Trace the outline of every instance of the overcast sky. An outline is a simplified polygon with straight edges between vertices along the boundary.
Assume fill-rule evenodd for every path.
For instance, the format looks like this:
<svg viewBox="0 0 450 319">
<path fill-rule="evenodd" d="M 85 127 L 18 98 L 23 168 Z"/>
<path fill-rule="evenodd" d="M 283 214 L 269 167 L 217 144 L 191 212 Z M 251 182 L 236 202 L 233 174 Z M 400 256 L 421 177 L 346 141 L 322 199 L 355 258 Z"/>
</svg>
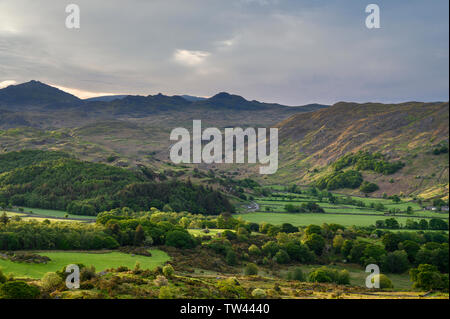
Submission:
<svg viewBox="0 0 450 319">
<path fill-rule="evenodd" d="M 128 94 L 185 94 L 208 96 L 224 91 L 263 101 L 297 105 L 309 103 L 334 103 L 338 101 L 375 101 L 388 102 L 449 100 L 449 0 L 418 1 L 334 0 L 104 0 L 0 0 L 0 87 L 33 79 L 68 89 L 82 97 L 107 93 Z M 70 3 L 78 4 L 81 10 L 81 29 L 67 29 L 65 6 Z M 379 4 L 381 11 L 381 29 L 367 29 L 365 8 L 370 3 Z"/>
</svg>

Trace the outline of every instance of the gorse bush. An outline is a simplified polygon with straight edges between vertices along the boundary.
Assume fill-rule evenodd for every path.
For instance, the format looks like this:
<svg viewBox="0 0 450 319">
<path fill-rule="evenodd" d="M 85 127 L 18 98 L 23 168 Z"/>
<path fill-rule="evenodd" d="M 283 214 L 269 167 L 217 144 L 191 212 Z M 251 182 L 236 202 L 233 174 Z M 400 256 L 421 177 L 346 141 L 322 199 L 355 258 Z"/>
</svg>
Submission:
<svg viewBox="0 0 450 319">
<path fill-rule="evenodd" d="M 344 270 L 338 271 L 324 266 L 314 270 L 309 273 L 308 278 L 310 282 L 327 283 L 334 283 L 342 285 L 346 285 L 350 284 L 350 277 L 348 271 Z"/>
</svg>

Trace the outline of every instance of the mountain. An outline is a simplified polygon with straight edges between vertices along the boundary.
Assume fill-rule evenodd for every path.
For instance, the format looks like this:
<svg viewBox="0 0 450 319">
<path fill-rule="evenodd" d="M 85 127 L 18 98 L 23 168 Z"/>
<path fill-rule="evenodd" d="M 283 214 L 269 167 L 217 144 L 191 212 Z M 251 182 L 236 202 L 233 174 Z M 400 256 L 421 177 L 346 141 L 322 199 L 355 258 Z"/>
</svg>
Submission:
<svg viewBox="0 0 450 319">
<path fill-rule="evenodd" d="M 346 155 L 363 151 L 367 151 L 372 154 L 379 152 L 383 155 L 386 161 L 402 161 L 406 166 L 392 175 L 384 175 L 369 171 L 362 172 L 365 179 L 378 184 L 381 188 L 374 195 L 400 193 L 428 196 L 448 196 L 449 170 L 449 160 L 448 151 L 436 154 L 435 149 L 448 148 L 449 136 L 449 102 L 430 103 L 412 102 L 397 104 L 370 103 L 362 104 L 340 102 L 328 108 L 311 113 L 296 114 L 278 124 L 280 143 L 280 162 L 282 166 L 274 179 L 306 184 L 312 183 L 332 172 L 332 164 Z"/>
<path fill-rule="evenodd" d="M 181 95 L 181 97 L 182 97 L 188 101 L 193 102 L 198 101 L 202 101 L 208 99 L 204 97 L 200 97 L 188 95 Z"/>
<path fill-rule="evenodd" d="M 201 120 L 203 127 L 216 127 L 220 129 L 227 127 L 271 127 L 295 114 L 313 111 L 327 106 L 315 105 L 293 107 L 247 100 L 240 96 L 222 92 L 210 98 L 191 101 L 181 96 L 169 96 L 161 94 L 144 96 L 136 95 L 97 98 L 85 100 L 81 100 L 57 89 L 36 81 L 26 83 L 1 90 L 0 107 L 0 152 L 15 151 L 26 149 L 56 150 L 63 151 L 83 160 L 106 163 L 120 167 L 136 167 L 140 165 L 149 166 L 156 170 L 172 169 L 168 163 L 170 146 L 174 143 L 170 139 L 170 134 L 173 129 L 179 127 L 192 128 L 192 120 Z"/>
<path fill-rule="evenodd" d="M 129 95 L 109 95 L 107 96 L 102 96 L 90 98 L 84 99 L 84 101 L 91 102 L 97 101 L 102 102 L 110 102 L 118 99 L 120 100 L 128 96 Z"/>
<path fill-rule="evenodd" d="M 281 110 L 285 110 L 289 109 L 298 111 L 302 112 L 315 110 L 328 107 L 328 105 L 315 104 L 311 104 L 303 106 L 288 106 L 282 105 L 275 103 L 263 103 L 255 100 L 249 101 L 242 97 L 242 96 L 230 94 L 226 92 L 222 92 L 217 94 L 210 98 L 197 102 L 196 105 L 201 106 L 205 106 L 210 108 L 219 109 L 249 110 L 277 109 Z"/>
<path fill-rule="evenodd" d="M 310 111 L 323 108 L 329 106 L 317 104 L 310 104 L 306 106 L 294 107 L 285 106 L 273 103 L 264 103 L 256 101 L 249 101 L 242 97 L 224 92 L 217 94 L 210 98 L 203 98 L 186 95 L 180 96 L 168 96 L 161 94 L 144 96 L 136 95 L 120 95 L 96 97 L 82 100 L 70 94 L 48 85 L 41 82 L 32 80 L 32 81 L 16 85 L 12 85 L 0 90 L 0 107 L 6 108 L 16 106 L 54 108 L 63 108 L 78 107 L 83 111 L 89 112 L 94 111 L 112 112 L 117 115 L 131 114 L 136 115 L 154 114 L 156 112 L 162 112 L 178 110 L 186 111 L 188 106 L 190 110 L 220 109 L 225 110 L 250 110 L 277 109 L 287 111 L 288 113 Z"/>
<path fill-rule="evenodd" d="M 12 85 L 0 90 L 0 105 L 16 106 L 14 105 L 23 106 L 47 106 L 54 107 L 73 106 L 82 103 L 82 100 L 70 94 L 53 87 L 40 82 L 32 80 L 32 81 L 16 85 Z"/>
</svg>

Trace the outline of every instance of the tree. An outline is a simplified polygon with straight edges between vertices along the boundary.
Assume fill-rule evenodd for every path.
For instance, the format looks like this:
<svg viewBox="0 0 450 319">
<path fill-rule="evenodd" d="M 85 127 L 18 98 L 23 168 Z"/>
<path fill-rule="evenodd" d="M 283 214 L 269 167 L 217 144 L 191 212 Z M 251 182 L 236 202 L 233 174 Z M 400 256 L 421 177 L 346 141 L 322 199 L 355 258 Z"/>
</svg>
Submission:
<svg viewBox="0 0 450 319">
<path fill-rule="evenodd" d="M 385 227 L 389 229 L 399 229 L 400 227 L 399 223 L 398 222 L 395 218 L 389 218 L 385 220 Z"/>
<path fill-rule="evenodd" d="M 227 264 L 231 266 L 233 266 L 237 264 L 237 256 L 235 252 L 231 249 L 229 249 L 226 255 L 226 257 L 225 259 Z"/>
<path fill-rule="evenodd" d="M 335 252 L 340 253 L 342 247 L 344 243 L 344 239 L 342 235 L 336 235 L 333 240 L 333 248 L 337 251 Z"/>
<path fill-rule="evenodd" d="M 275 254 L 274 259 L 277 263 L 281 264 L 285 264 L 289 262 L 290 260 L 290 258 L 286 251 L 285 251 L 281 249 Z"/>
<path fill-rule="evenodd" d="M 6 213 L 7 212 L 3 212 L 3 213 L 0 217 L 0 223 L 1 223 L 5 225 L 9 222 L 9 218 Z"/>
<path fill-rule="evenodd" d="M 321 235 L 322 230 L 320 226 L 316 225 L 308 225 L 305 230 L 305 234 L 308 235 L 316 234 Z"/>
<path fill-rule="evenodd" d="M 195 242 L 189 233 L 185 231 L 178 230 L 174 230 L 167 233 L 165 243 L 168 246 L 170 246 L 178 248 L 192 248 L 195 246 Z"/>
<path fill-rule="evenodd" d="M 361 184 L 360 191 L 366 194 L 372 193 L 378 190 L 379 188 L 379 186 L 377 184 L 365 181 Z"/>
<path fill-rule="evenodd" d="M 405 272 L 410 266 L 410 264 L 408 260 L 408 256 L 406 252 L 402 250 L 396 250 L 398 251 L 391 252 L 384 256 L 383 255 L 382 262 L 382 268 L 384 272 L 392 273 L 396 273 L 400 274 Z"/>
<path fill-rule="evenodd" d="M 445 277 L 440 274 L 435 266 L 427 264 L 421 264 L 416 268 L 412 268 L 409 273 L 412 281 L 414 282 L 414 287 L 420 289 L 427 291 L 429 290 L 433 290 L 448 289 L 448 277 Z"/>
<path fill-rule="evenodd" d="M 420 249 L 420 245 L 417 243 L 411 240 L 405 240 L 399 244 L 399 248 L 402 250 L 406 251 L 406 252 L 408 256 L 408 260 L 412 263 L 414 262 L 417 254 Z"/>
<path fill-rule="evenodd" d="M 262 252 L 265 254 L 263 255 L 270 257 L 268 258 L 272 258 L 278 252 L 279 248 L 278 244 L 276 242 L 272 241 L 267 241 L 262 247 Z"/>
<path fill-rule="evenodd" d="M 260 256 L 261 252 L 261 250 L 256 245 L 253 244 L 249 247 L 248 251 L 250 255 L 255 256 Z"/>
<path fill-rule="evenodd" d="M 421 230 L 425 230 L 428 229 L 428 221 L 424 219 L 421 219 L 419 222 L 419 227 Z"/>
<path fill-rule="evenodd" d="M 436 230 L 448 230 L 448 223 L 441 219 L 434 218 L 430 220 L 429 225 L 429 229 Z"/>
<path fill-rule="evenodd" d="M 282 232 L 289 233 L 294 233 L 299 231 L 298 227 L 296 227 L 289 223 L 283 223 L 281 228 Z"/>
<path fill-rule="evenodd" d="M 141 246 L 145 240 L 146 237 L 145 232 L 142 226 L 139 224 L 136 229 L 135 232 L 134 241 L 134 245 L 137 246 Z"/>
<path fill-rule="evenodd" d="M 398 203 L 402 201 L 401 200 L 399 196 L 395 194 L 395 195 L 392 196 L 392 199 L 394 203 Z"/>
<path fill-rule="evenodd" d="M 390 252 L 394 251 L 398 249 L 398 245 L 400 241 L 399 235 L 392 233 L 389 232 L 382 236 L 382 241 L 384 245 L 386 250 Z"/>
<path fill-rule="evenodd" d="M 322 255 L 324 247 L 325 247 L 325 242 L 324 238 L 316 233 L 312 233 L 314 234 L 311 234 L 305 242 L 305 243 L 309 248 L 310 249 L 315 252 L 318 256 Z"/>
<path fill-rule="evenodd" d="M 367 245 L 363 252 L 364 256 L 362 262 L 366 265 L 372 263 L 376 264 L 380 264 L 382 259 L 386 254 L 386 250 L 382 247 L 378 245 L 372 244 L 368 244 L 370 245 Z"/>
<path fill-rule="evenodd" d="M 310 250 L 307 245 L 299 243 L 298 241 L 291 241 L 281 246 L 283 247 L 280 247 L 287 252 L 291 260 L 294 260 L 303 263 L 309 263 L 314 261 L 314 255 Z"/>
</svg>

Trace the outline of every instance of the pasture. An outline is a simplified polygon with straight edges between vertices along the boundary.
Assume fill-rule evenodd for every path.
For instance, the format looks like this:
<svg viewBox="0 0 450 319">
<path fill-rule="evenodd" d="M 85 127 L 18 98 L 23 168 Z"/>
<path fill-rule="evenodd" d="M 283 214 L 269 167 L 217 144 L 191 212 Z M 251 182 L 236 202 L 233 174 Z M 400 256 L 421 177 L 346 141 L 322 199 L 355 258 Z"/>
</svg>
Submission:
<svg viewBox="0 0 450 319">
<path fill-rule="evenodd" d="M 384 220 L 391 217 L 381 216 L 371 216 L 354 214 L 344 215 L 323 213 L 325 214 L 309 213 L 282 213 L 260 212 L 256 212 L 254 213 L 244 213 L 235 215 L 235 217 L 241 217 L 245 220 L 250 222 L 259 223 L 266 222 L 275 225 L 280 225 L 284 223 L 289 223 L 295 226 L 307 226 L 312 224 L 319 225 L 326 223 L 330 224 L 333 223 L 345 226 L 373 226 L 377 220 Z M 395 217 L 400 224 L 404 224 L 409 217 Z M 418 221 L 420 220 L 416 218 L 410 218 Z"/>
<path fill-rule="evenodd" d="M 59 251 L 37 252 L 41 255 L 49 257 L 52 260 L 46 264 L 34 264 L 13 262 L 8 260 L 0 259 L 0 267 L 5 274 L 12 274 L 16 277 L 37 279 L 41 278 L 45 273 L 58 271 L 70 264 L 83 264 L 87 266 L 94 266 L 97 272 L 112 268 L 116 268 L 120 266 L 125 266 L 132 269 L 138 261 L 142 269 L 152 269 L 162 265 L 171 258 L 166 253 L 160 250 L 152 249 L 150 251 L 152 255 L 151 257 L 127 254 L 119 252 L 65 252 Z"/>
</svg>

